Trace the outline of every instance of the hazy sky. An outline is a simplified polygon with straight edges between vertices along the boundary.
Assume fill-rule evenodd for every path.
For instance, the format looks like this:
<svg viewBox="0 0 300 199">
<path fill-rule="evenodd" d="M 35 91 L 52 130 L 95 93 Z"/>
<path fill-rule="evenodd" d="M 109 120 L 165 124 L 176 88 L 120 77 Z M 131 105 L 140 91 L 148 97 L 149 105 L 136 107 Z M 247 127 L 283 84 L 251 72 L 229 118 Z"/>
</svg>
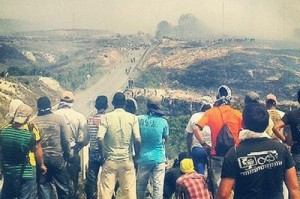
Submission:
<svg viewBox="0 0 300 199">
<path fill-rule="evenodd" d="M 77 28 L 104 29 L 122 33 L 135 33 L 140 30 L 154 34 L 156 29 L 156 25 L 162 20 L 166 20 L 176 26 L 179 15 L 190 13 L 194 15 L 205 23 L 209 27 L 219 33 L 222 33 L 222 25 L 224 21 L 224 33 L 274 39 L 291 37 L 295 28 L 300 28 L 300 0 L 4 0 L 0 0 L 0 18 L 7 18 L 20 19 L 43 25 L 46 29 L 67 28 Z M 224 20 L 222 20 L 222 3 L 224 1 Z"/>
</svg>

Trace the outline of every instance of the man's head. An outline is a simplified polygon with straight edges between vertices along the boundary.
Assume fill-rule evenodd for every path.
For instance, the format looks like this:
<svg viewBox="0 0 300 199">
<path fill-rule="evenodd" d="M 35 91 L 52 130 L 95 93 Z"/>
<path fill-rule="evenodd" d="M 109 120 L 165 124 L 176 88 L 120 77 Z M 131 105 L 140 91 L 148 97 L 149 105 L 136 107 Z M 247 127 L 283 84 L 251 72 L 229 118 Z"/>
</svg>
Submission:
<svg viewBox="0 0 300 199">
<path fill-rule="evenodd" d="M 190 173 L 195 172 L 194 167 L 193 160 L 190 158 L 187 158 L 183 159 L 180 163 L 180 168 L 181 172 L 187 174 L 185 173 Z"/>
<path fill-rule="evenodd" d="M 164 114 L 162 110 L 161 109 L 162 107 L 161 102 L 161 98 L 154 96 L 150 96 L 147 100 L 147 106 L 148 112 L 153 113 L 158 115 L 162 115 Z"/>
<path fill-rule="evenodd" d="M 37 100 L 37 105 L 38 111 L 42 111 L 42 112 L 44 111 L 51 110 L 51 103 L 49 98 L 45 96 L 41 97 Z"/>
<path fill-rule="evenodd" d="M 60 101 L 62 102 L 73 103 L 75 98 L 75 94 L 74 96 L 73 92 L 69 91 L 66 91 L 62 92 L 62 93 Z"/>
<path fill-rule="evenodd" d="M 131 98 L 126 100 L 125 110 L 130 113 L 135 114 L 137 110 L 137 104 L 136 100 L 135 100 Z"/>
<path fill-rule="evenodd" d="M 270 95 L 269 93 L 266 97 L 266 103 L 267 109 L 269 109 L 273 107 L 276 107 L 277 103 L 277 99 L 275 95 L 270 93 Z"/>
<path fill-rule="evenodd" d="M 225 98 L 223 99 L 231 100 L 232 93 L 230 88 L 226 85 L 222 85 L 218 88 L 217 99 Z"/>
<path fill-rule="evenodd" d="M 254 103 L 259 103 L 260 98 L 258 94 L 255 92 L 251 91 L 247 93 L 246 93 L 244 101 L 245 105 L 247 104 Z"/>
<path fill-rule="evenodd" d="M 200 111 L 203 112 L 204 112 L 212 108 L 213 104 L 213 99 L 209 96 L 203 96 L 201 99 L 201 104 Z"/>
<path fill-rule="evenodd" d="M 108 100 L 106 96 L 102 95 L 100 97 L 99 95 L 96 99 L 95 104 L 95 108 L 98 110 L 106 110 L 108 107 Z"/>
<path fill-rule="evenodd" d="M 33 111 L 31 107 L 25 104 L 20 104 L 22 105 L 19 105 L 15 113 L 14 117 L 13 122 L 19 124 L 25 124 L 27 122 Z"/>
<path fill-rule="evenodd" d="M 113 98 L 112 103 L 115 109 L 116 108 L 124 108 L 125 104 L 126 104 L 126 100 L 125 96 L 122 92 L 119 92 L 115 93 L 115 94 Z"/>
<path fill-rule="evenodd" d="M 267 127 L 269 123 L 269 115 L 267 110 L 265 106 L 261 104 L 257 103 L 250 103 L 245 106 L 243 112 L 243 121 L 245 129 L 247 129 L 255 132 L 260 133 L 264 132 Z"/>
<path fill-rule="evenodd" d="M 13 118 L 14 118 L 15 113 L 18 107 L 22 104 L 24 104 L 24 102 L 19 99 L 14 99 L 10 102 L 9 107 L 9 112 L 6 116 L 6 117 Z"/>
</svg>

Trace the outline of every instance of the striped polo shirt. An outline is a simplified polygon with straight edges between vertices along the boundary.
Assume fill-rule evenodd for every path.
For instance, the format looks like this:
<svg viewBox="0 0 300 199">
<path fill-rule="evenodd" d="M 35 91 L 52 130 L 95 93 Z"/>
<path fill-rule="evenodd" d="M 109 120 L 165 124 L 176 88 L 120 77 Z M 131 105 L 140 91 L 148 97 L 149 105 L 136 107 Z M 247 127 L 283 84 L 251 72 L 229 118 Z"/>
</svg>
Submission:
<svg viewBox="0 0 300 199">
<path fill-rule="evenodd" d="M 104 113 L 98 113 L 94 115 L 89 117 L 87 121 L 88 130 L 90 137 L 90 150 L 89 159 L 93 161 L 99 161 L 101 153 L 100 153 L 98 144 L 97 139 L 98 130 L 101 119 L 104 117 Z"/>
<path fill-rule="evenodd" d="M 4 175 L 20 175 L 22 168 L 23 163 L 26 159 L 25 167 L 23 175 L 23 179 L 28 180 L 34 178 L 34 172 L 33 167 L 29 164 L 28 157 L 29 152 L 34 146 L 35 141 L 32 133 L 25 129 L 21 129 L 13 128 L 12 125 L 8 125 L 1 130 L 0 139 L 0 144 L 2 148 L 2 163 Z"/>
</svg>

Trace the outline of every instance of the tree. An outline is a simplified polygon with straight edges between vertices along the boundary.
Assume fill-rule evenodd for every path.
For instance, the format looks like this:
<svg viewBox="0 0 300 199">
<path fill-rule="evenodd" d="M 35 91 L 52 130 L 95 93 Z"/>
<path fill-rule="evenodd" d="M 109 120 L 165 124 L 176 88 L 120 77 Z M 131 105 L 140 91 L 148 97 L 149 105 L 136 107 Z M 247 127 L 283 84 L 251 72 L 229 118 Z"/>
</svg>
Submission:
<svg viewBox="0 0 300 199">
<path fill-rule="evenodd" d="M 206 31 L 206 28 L 204 24 L 197 18 L 194 15 L 190 14 L 183 14 L 185 15 L 181 15 L 178 21 L 177 32 L 180 37 L 189 39 L 192 38 L 196 38 L 198 37 Z"/>
<path fill-rule="evenodd" d="M 162 38 L 164 36 L 169 36 L 172 32 L 172 26 L 169 22 L 165 21 L 161 21 L 157 26 L 156 37 L 158 38 Z"/>
</svg>

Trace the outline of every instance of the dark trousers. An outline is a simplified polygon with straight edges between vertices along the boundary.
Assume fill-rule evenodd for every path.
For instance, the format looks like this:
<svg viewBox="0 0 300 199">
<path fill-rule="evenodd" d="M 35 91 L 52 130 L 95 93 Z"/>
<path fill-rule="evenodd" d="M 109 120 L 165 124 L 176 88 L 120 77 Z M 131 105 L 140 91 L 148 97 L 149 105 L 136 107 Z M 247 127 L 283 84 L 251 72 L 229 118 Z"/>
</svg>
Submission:
<svg viewBox="0 0 300 199">
<path fill-rule="evenodd" d="M 38 194 L 40 199 L 52 199 L 53 194 L 51 184 L 54 184 L 56 189 L 58 198 L 61 199 L 68 199 L 70 198 L 69 177 L 68 172 L 66 168 L 66 163 L 63 157 L 45 157 L 44 161 L 47 168 L 47 172 L 45 175 L 41 174 L 41 171 L 38 171 Z"/>
<path fill-rule="evenodd" d="M 74 199 L 78 199 L 78 185 L 79 173 L 81 169 L 80 164 L 80 158 L 79 154 L 75 154 L 74 157 L 68 160 L 68 164 L 67 168 L 70 178 L 70 198 Z"/>
<path fill-rule="evenodd" d="M 15 181 L 14 178 L 13 179 L 11 175 L 8 175 L 4 174 L 4 182 L 1 194 L 1 199 L 12 199 L 16 197 L 13 197 L 19 195 L 18 198 L 19 199 L 34 199 L 35 197 L 34 195 L 36 191 L 36 180 L 35 178 L 27 180 L 21 180 L 19 187 L 16 187 Z"/>
<path fill-rule="evenodd" d="M 87 199 L 97 199 L 97 183 L 100 166 L 101 166 L 100 161 L 90 160 L 89 163 L 87 173 L 86 185 L 85 189 L 86 191 Z"/>
</svg>

